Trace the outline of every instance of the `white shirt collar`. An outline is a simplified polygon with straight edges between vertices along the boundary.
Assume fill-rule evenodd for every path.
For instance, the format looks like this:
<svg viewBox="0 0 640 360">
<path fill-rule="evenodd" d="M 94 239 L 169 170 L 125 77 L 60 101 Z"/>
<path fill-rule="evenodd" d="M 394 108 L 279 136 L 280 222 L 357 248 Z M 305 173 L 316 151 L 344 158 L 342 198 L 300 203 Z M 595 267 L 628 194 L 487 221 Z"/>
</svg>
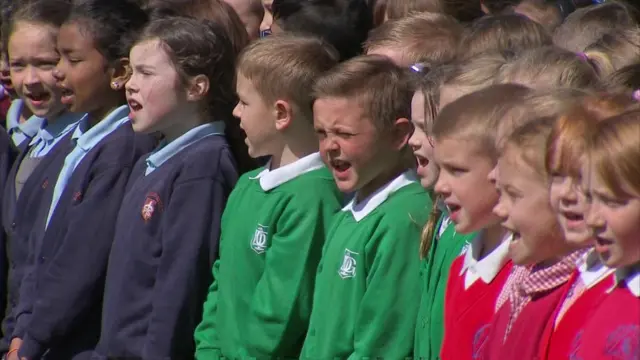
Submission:
<svg viewBox="0 0 640 360">
<path fill-rule="evenodd" d="M 292 163 L 270 171 L 270 162 L 266 165 L 264 170 L 251 179 L 258 179 L 261 187 L 264 191 L 269 191 L 305 173 L 313 171 L 322 168 L 324 164 L 318 152 L 310 154 Z"/>
<path fill-rule="evenodd" d="M 591 250 L 584 255 L 577 263 L 577 267 L 579 271 L 579 275 L 586 288 L 590 288 L 609 276 L 614 270 L 604 265 L 595 251 Z"/>
<path fill-rule="evenodd" d="M 640 269 L 636 268 L 620 268 L 615 270 L 614 277 L 614 286 L 608 291 L 613 291 L 620 283 L 624 281 L 629 291 L 635 296 L 640 298 Z"/>
<path fill-rule="evenodd" d="M 495 278 L 509 258 L 508 254 L 509 244 L 513 235 L 509 232 L 502 240 L 501 244 L 480 260 L 476 260 L 480 255 L 483 245 L 484 234 L 478 236 L 473 239 L 468 250 L 465 254 L 464 261 L 460 274 L 461 277 L 466 271 L 465 280 L 465 289 L 468 289 L 479 277 L 485 284 L 489 284 Z"/>
<path fill-rule="evenodd" d="M 356 222 L 360 221 L 382 204 L 389 196 L 400 189 L 417 181 L 417 175 L 415 170 L 411 169 L 406 171 L 387 184 L 377 190 L 367 198 L 356 204 L 357 192 L 353 197 L 353 198 L 341 211 L 351 211 Z"/>
</svg>

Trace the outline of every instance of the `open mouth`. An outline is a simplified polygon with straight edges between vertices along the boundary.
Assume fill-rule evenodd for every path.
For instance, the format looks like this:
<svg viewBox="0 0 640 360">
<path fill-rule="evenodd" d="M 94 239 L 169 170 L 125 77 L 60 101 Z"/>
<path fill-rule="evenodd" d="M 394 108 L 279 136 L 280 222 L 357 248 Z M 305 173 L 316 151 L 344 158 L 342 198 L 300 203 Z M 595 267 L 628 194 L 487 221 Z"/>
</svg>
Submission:
<svg viewBox="0 0 640 360">
<path fill-rule="evenodd" d="M 584 215 L 580 213 L 576 212 L 568 211 L 563 211 L 562 214 L 567 220 L 574 222 L 583 221 L 584 219 Z"/>
<path fill-rule="evenodd" d="M 140 103 L 132 99 L 129 99 L 128 101 L 128 105 L 133 112 L 141 110 L 143 107 Z"/>
<path fill-rule="evenodd" d="M 47 92 L 41 92 L 37 93 L 34 92 L 30 93 L 25 93 L 24 96 L 33 103 L 36 104 L 40 104 L 47 101 L 51 98 L 51 94 Z"/>
<path fill-rule="evenodd" d="M 350 169 L 352 165 L 348 162 L 337 159 L 334 159 L 330 161 L 330 166 L 336 171 L 341 173 L 346 171 Z"/>
<path fill-rule="evenodd" d="M 420 155 L 414 153 L 417 163 L 419 167 L 424 167 L 428 166 L 429 162 L 429 161 L 427 158 Z"/>
<path fill-rule="evenodd" d="M 461 208 L 461 206 L 456 204 L 454 204 L 446 203 L 446 206 L 449 213 L 454 213 L 458 212 Z"/>
</svg>

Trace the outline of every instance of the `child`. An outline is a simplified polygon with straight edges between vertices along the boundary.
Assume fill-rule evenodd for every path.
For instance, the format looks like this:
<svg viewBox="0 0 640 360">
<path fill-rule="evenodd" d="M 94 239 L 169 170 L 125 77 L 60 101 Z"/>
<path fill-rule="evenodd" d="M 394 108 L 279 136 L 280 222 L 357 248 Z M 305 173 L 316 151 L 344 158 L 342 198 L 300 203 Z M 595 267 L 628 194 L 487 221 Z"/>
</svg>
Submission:
<svg viewBox="0 0 640 360">
<path fill-rule="evenodd" d="M 414 14 L 423 12 L 442 13 L 452 16 L 461 22 L 466 23 L 470 22 L 484 15 L 483 14 L 480 1 L 474 1 L 454 2 L 446 0 L 388 0 L 386 10 L 386 19 L 391 20 L 403 18 Z"/>
<path fill-rule="evenodd" d="M 55 76 L 62 93 L 62 101 L 73 112 L 86 114 L 72 134 L 74 149 L 66 156 L 62 170 L 48 172 L 42 186 L 46 196 L 50 196 L 50 206 L 40 207 L 31 234 L 30 263 L 21 287 L 12 348 L 18 348 L 19 358 L 40 359 L 46 351 L 48 359 L 72 359 L 89 356 L 96 344 L 100 327 L 101 302 L 108 256 L 113 238 L 117 214 L 131 169 L 139 157 L 153 148 L 154 141 L 147 136 L 136 136 L 127 117 L 129 110 L 126 104 L 123 88 L 130 74 L 126 58 L 130 46 L 128 42 L 131 35 L 142 27 L 146 20 L 146 14 L 136 5 L 126 0 L 103 1 L 89 0 L 74 5 L 67 20 L 60 29 L 57 44 L 61 58 L 55 70 Z"/>
<path fill-rule="evenodd" d="M 606 34 L 585 49 L 584 56 L 588 59 L 590 63 L 601 77 L 606 77 L 621 68 L 632 65 L 637 64 L 640 53 L 640 28 L 633 28 L 626 30 L 622 30 L 615 33 Z"/>
<path fill-rule="evenodd" d="M 322 41 L 310 38 L 276 35 L 252 43 L 241 56 L 238 64 L 236 89 L 240 100 L 234 111 L 247 135 L 250 155 L 254 157 L 271 156 L 270 164 L 242 176 L 230 197 L 223 216 L 220 251 L 220 257 L 213 266 L 213 281 L 205 304 L 203 318 L 195 333 L 196 358 L 206 360 L 220 357 L 231 358 L 297 358 L 309 322 L 314 280 L 322 247 L 331 218 L 340 208 L 342 198 L 319 154 L 312 122 L 311 87 L 315 79 L 337 63 L 337 54 Z"/>
<path fill-rule="evenodd" d="M 549 202 L 549 176 L 545 170 L 545 146 L 555 118 L 544 118 L 524 125 L 511 134 L 505 142 L 498 161 L 497 186 L 500 192 L 500 202 L 493 211 L 503 219 L 503 226 L 514 233 L 509 248 L 509 254 L 515 266 L 499 296 L 495 309 L 496 313 L 485 341 L 483 354 L 491 359 L 536 359 L 546 325 L 552 320 L 555 308 L 562 298 L 566 284 L 575 268 L 575 264 L 584 252 L 575 250 L 579 247 L 566 242 Z"/>
<path fill-rule="evenodd" d="M 207 287 L 210 282 L 210 270 L 216 257 L 221 212 L 237 177 L 234 159 L 224 138 L 224 121 L 209 122 L 211 118 L 222 117 L 232 102 L 229 96 L 233 78 L 227 70 L 234 67 L 235 54 L 227 35 L 216 27 L 185 18 L 154 20 L 143 31 L 129 55 L 133 72 L 126 86 L 132 124 L 135 132 L 163 134 L 164 140 L 153 153 L 136 164 L 120 209 L 107 272 L 100 340 L 96 350 L 100 358 L 114 358 L 132 356 L 140 358 L 189 358 L 193 357 L 192 335 L 201 315 Z M 198 211 L 185 212 L 185 205 Z M 175 89 L 175 84 L 188 84 L 182 88 Z"/>
<path fill-rule="evenodd" d="M 505 15 L 485 16 L 473 22 L 466 28 L 461 40 L 459 51 L 460 57 L 465 58 L 476 56 L 485 52 L 505 51 L 518 52 L 523 50 L 535 48 L 552 44 L 551 37 L 543 27 L 537 23 L 524 17 L 513 14 Z"/>
<path fill-rule="evenodd" d="M 550 203 L 556 215 L 567 242 L 583 248 L 592 247 L 593 239 L 584 220 L 588 206 L 586 199 L 580 189 L 581 175 L 580 168 L 586 149 L 586 142 L 598 121 L 621 112 L 626 108 L 634 105 L 630 96 L 610 96 L 586 97 L 580 106 L 560 117 L 554 125 L 548 142 L 546 163 L 547 171 L 551 175 L 550 196 Z M 550 359 L 570 358 L 574 339 L 592 312 L 606 295 L 606 291 L 610 284 L 603 280 L 609 276 L 612 270 L 600 264 L 594 252 L 589 252 L 578 262 L 578 266 L 568 283 L 568 292 L 558 307 L 556 316 L 547 327 L 549 336 L 541 344 L 542 357 Z"/>
<path fill-rule="evenodd" d="M 375 54 L 389 56 L 398 66 L 407 67 L 418 62 L 443 63 L 452 61 L 456 56 L 456 52 L 463 28 L 454 18 L 443 14 L 431 13 L 421 13 L 406 18 L 390 21 L 373 30 L 364 45 L 366 54 Z"/>
<path fill-rule="evenodd" d="M 34 114 L 30 120 L 34 118 L 43 125 L 31 141 L 23 141 L 20 147 L 21 151 L 9 173 L 5 174 L 7 181 L 2 201 L 2 220 L 8 240 L 10 266 L 8 276 L 8 288 L 9 304 L 3 317 L 4 341 L 8 347 L 13 331 L 15 306 L 18 301 L 19 288 L 27 261 L 28 245 L 28 237 L 34 225 L 34 221 L 40 208 L 48 206 L 48 201 L 43 199 L 41 188 L 44 170 L 50 168 L 53 172 L 60 171 L 65 157 L 70 149 L 71 134 L 81 116 L 67 112 L 60 100 L 61 94 L 57 88 L 53 72 L 59 57 L 55 44 L 59 28 L 68 14 L 68 5 L 63 2 L 48 0 L 21 3 L 15 10 L 6 28 L 8 39 L 8 54 L 11 61 L 11 71 L 16 93 L 23 99 L 24 108 Z"/>
<path fill-rule="evenodd" d="M 463 255 L 457 257 L 451 266 L 446 289 L 444 312 L 444 339 L 440 355 L 441 359 L 472 359 L 482 352 L 482 345 L 488 334 L 488 328 L 497 297 L 511 269 L 511 264 L 508 260 L 509 233 L 501 227 L 500 220 L 491 212 L 498 200 L 498 193 L 487 175 L 496 166 L 498 150 L 496 146 L 497 128 L 508 108 L 523 101 L 530 90 L 517 84 L 495 85 L 462 97 L 445 107 L 438 116 L 434 126 L 434 157 L 441 170 L 435 188 L 448 210 L 449 218 L 455 225 L 456 233 L 469 234 L 479 232 Z"/>
<path fill-rule="evenodd" d="M 418 237 L 431 205 L 431 199 L 418 183 L 407 144 L 413 128 L 409 120 L 412 91 L 403 71 L 384 57 L 370 55 L 355 58 L 341 64 L 320 78 L 314 87 L 314 122 L 320 141 L 321 153 L 342 193 L 355 193 L 352 199 L 334 219 L 318 270 L 311 318 L 301 357 L 305 359 L 362 358 L 400 359 L 411 356 L 413 345 L 411 334 L 415 327 L 418 300 L 412 296 L 397 296 L 412 293 L 419 285 Z"/>
<path fill-rule="evenodd" d="M 640 167 L 640 146 L 637 135 L 640 131 L 640 112 L 635 110 L 599 123 L 588 146 L 588 162 L 584 165 L 585 173 L 583 184 L 590 204 L 586 222 L 595 237 L 595 250 L 603 264 L 616 270 L 605 298 L 587 321 L 578 341 L 579 345 L 574 354 L 582 359 L 588 360 L 603 359 L 637 359 L 640 355 L 638 336 L 640 328 L 640 248 L 638 237 L 640 230 Z"/>
</svg>

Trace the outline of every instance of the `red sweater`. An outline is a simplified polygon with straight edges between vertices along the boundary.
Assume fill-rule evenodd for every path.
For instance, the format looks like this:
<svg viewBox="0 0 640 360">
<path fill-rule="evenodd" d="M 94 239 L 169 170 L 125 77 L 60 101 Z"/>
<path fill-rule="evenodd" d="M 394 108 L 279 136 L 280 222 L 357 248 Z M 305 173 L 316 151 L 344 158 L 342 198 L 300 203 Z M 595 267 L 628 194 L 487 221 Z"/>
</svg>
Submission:
<svg viewBox="0 0 640 360">
<path fill-rule="evenodd" d="M 570 359 L 591 360 L 635 360 L 640 359 L 640 294 L 633 294 L 625 282 L 621 282 L 606 297 L 588 320 L 576 342 L 577 346 Z M 634 285 L 637 291 L 640 286 L 640 280 L 637 276 Z"/>
<path fill-rule="evenodd" d="M 573 359 L 571 353 L 575 350 L 576 342 L 576 338 L 591 315 L 605 299 L 607 294 L 607 289 L 611 288 L 613 282 L 610 276 L 598 282 L 584 291 L 566 311 L 559 322 L 553 321 L 556 317 L 562 305 L 562 300 L 556 310 L 556 316 L 547 324 L 547 328 L 541 342 L 541 359 L 558 360 Z M 567 285 L 566 290 L 573 289 L 577 281 L 579 281 L 580 272 L 576 270 Z M 569 295 L 565 294 L 564 298 Z"/>
<path fill-rule="evenodd" d="M 465 278 L 466 272 L 460 275 L 465 259 L 465 255 L 461 255 L 452 264 L 448 281 L 445 302 L 445 315 L 444 322 L 445 328 L 444 339 L 441 351 L 441 360 L 465 360 L 480 359 L 489 333 L 489 326 L 494 314 L 497 298 L 512 268 L 511 260 L 503 265 L 492 281 L 487 284 L 481 279 L 477 279 L 469 288 L 465 290 Z"/>
</svg>

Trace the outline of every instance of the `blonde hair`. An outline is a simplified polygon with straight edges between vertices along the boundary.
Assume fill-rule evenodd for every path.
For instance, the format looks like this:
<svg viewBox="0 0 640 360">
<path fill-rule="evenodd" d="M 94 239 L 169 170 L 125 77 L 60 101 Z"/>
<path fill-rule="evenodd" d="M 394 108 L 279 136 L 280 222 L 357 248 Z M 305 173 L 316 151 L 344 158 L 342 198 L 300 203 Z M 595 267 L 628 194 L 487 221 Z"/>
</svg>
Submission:
<svg viewBox="0 0 640 360">
<path fill-rule="evenodd" d="M 388 0 L 386 7 L 386 17 L 390 20 L 402 18 L 415 13 L 426 12 L 441 13 L 450 15 L 460 21 L 465 22 L 471 21 L 484 15 L 479 0 Z"/>
<path fill-rule="evenodd" d="M 636 27 L 638 24 L 638 17 L 634 10 L 628 5 L 621 1 L 607 1 L 606 3 L 578 9 L 567 17 L 563 23 L 556 29 L 553 35 L 553 41 L 555 45 L 575 53 L 582 52 L 590 45 L 594 43 L 604 35 L 610 33 L 615 35 L 622 30 Z"/>
<path fill-rule="evenodd" d="M 556 119 L 552 117 L 543 117 L 527 123 L 520 127 L 510 134 L 505 143 L 503 154 L 511 151 L 515 151 L 520 159 L 527 165 L 533 169 L 543 182 L 549 181 L 549 174 L 546 169 L 546 150 L 547 143 Z"/>
<path fill-rule="evenodd" d="M 434 13 L 419 13 L 408 17 L 390 21 L 373 30 L 364 45 L 366 52 L 376 49 L 386 47 L 401 50 L 406 58 L 414 63 L 424 61 L 444 63 L 451 61 L 457 56 L 456 52 L 463 28 L 453 17 L 444 14 Z"/>
<path fill-rule="evenodd" d="M 605 80 L 607 87 L 610 91 L 614 91 L 629 92 L 634 91 L 640 89 L 640 63 L 636 63 L 619 69 L 608 76 Z"/>
<path fill-rule="evenodd" d="M 507 15 L 487 16 L 474 21 L 466 30 L 460 43 L 459 54 L 463 57 L 469 57 L 492 51 L 509 51 L 518 52 L 522 50 L 544 46 L 552 43 L 550 35 L 541 25 L 522 16 L 512 14 Z"/>
<path fill-rule="evenodd" d="M 341 63 L 326 73 L 320 76 L 313 87 L 313 99 L 332 97 L 355 99 L 359 102 L 365 113 L 379 130 L 386 130 L 392 127 L 396 120 L 400 118 L 410 119 L 411 102 L 414 92 L 407 72 L 397 66 L 384 56 L 370 55 L 362 55 Z"/>
<path fill-rule="evenodd" d="M 240 55 L 237 66 L 237 73 L 248 79 L 252 84 L 265 102 L 270 103 L 282 99 L 288 101 L 306 117 L 311 119 L 313 99 L 311 95 L 312 86 L 316 78 L 334 66 L 338 61 L 338 54 L 331 46 L 319 38 L 288 35 L 274 35 L 257 41 L 250 44 Z"/>
<path fill-rule="evenodd" d="M 605 77 L 611 74 L 620 68 L 640 62 L 640 28 L 636 27 L 635 28 L 603 35 L 600 39 L 588 47 L 584 52 L 584 54 L 600 76 Z"/>
<path fill-rule="evenodd" d="M 553 31 L 562 21 L 562 17 L 554 3 L 542 0 L 521 0 L 514 8 L 514 12 L 526 17 L 539 24 L 548 31 Z"/>
<path fill-rule="evenodd" d="M 490 53 L 467 59 L 452 65 L 447 72 L 446 77 L 442 85 L 455 88 L 463 94 L 467 94 L 476 91 L 493 84 L 497 75 L 501 72 L 503 68 L 507 63 L 507 58 L 499 53 Z"/>
<path fill-rule="evenodd" d="M 589 96 L 584 98 L 580 104 L 558 118 L 554 125 L 549 138 L 546 151 L 546 166 L 547 172 L 571 176 L 578 179 L 580 173 L 581 157 L 586 150 L 587 142 L 592 135 L 596 124 L 605 119 L 619 114 L 636 105 L 636 103 L 631 97 L 618 94 L 607 94 L 609 95 Z"/>
<path fill-rule="evenodd" d="M 498 83 L 516 82 L 537 89 L 545 89 L 561 87 L 571 87 L 585 89 L 600 89 L 602 85 L 596 72 L 588 61 L 573 53 L 553 46 L 549 46 L 522 52 L 506 64 L 496 79 Z"/>
<path fill-rule="evenodd" d="M 612 118 L 598 124 L 588 145 L 588 150 L 590 165 L 595 171 L 608 189 L 612 191 L 616 197 L 622 198 L 635 197 L 640 197 L 640 110 L 634 110 Z"/>
</svg>

